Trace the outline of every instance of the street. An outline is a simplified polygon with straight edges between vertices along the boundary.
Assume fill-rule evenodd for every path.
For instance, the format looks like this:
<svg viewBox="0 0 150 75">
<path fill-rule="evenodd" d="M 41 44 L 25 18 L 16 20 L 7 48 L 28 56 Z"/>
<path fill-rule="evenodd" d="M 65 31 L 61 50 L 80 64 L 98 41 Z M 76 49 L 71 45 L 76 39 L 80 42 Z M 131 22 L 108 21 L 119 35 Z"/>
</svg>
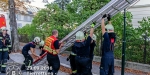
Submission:
<svg viewBox="0 0 150 75">
<path fill-rule="evenodd" d="M 32 74 L 29 74 L 28 72 L 25 71 L 21 71 L 23 75 L 44 75 L 44 73 L 47 73 L 47 70 L 46 67 L 47 67 L 46 63 L 41 65 L 38 65 L 38 66 L 33 66 L 34 67 L 34 74 L 32 73 Z M 70 64 L 69 61 L 66 61 L 67 58 L 67 56 L 62 56 L 62 55 L 59 55 L 60 62 L 61 66 L 67 67 L 66 68 L 70 68 Z M 93 75 L 99 75 L 99 72 L 100 70 L 99 70 L 99 65 L 95 64 L 92 65 L 92 73 L 93 73 Z M 115 74 L 114 75 L 121 75 L 121 71 L 120 70 L 115 69 Z M 68 75 L 68 73 L 65 73 L 65 72 L 60 71 L 58 72 L 58 75 Z M 133 74 L 133 73 L 125 73 L 125 75 L 137 75 L 137 74 Z M 39 69 L 35 69 L 35 67 L 37 68 L 37 67 L 42 66 L 43 69 L 42 70 L 41 69 L 39 70 Z M 38 49 L 36 51 L 37 54 L 39 54 L 40 51 Z M 8 62 L 14 62 L 12 60 L 8 60 Z M 20 69 L 21 65 L 18 65 L 18 66 Z M 2 74 L 2 73 L 0 75 L 6 75 L 6 74 Z M 7 69 L 9 66 L 7 66 Z M 45 69 L 43 67 L 45 67 Z M 10 74 L 13 75 L 13 74 Z M 22 46 L 21 47 L 22 48 Z M 42 73 L 40 74 L 40 73 Z M 15 69 L 16 70 L 16 69 Z M 16 74 L 15 74 L 16 75 Z M 46 75 L 46 74 L 45 75 Z M 144 75 L 144 74 L 143 74 Z M 146 74 L 145 75 L 146 75 Z"/>
</svg>

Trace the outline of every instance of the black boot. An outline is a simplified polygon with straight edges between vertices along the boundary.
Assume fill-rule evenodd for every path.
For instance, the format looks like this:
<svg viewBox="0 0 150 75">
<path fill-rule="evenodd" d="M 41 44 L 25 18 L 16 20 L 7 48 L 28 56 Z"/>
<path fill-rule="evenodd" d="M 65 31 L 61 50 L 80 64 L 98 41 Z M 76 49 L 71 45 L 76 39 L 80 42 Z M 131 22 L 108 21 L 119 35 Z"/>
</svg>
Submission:
<svg viewBox="0 0 150 75">
<path fill-rule="evenodd" d="M 72 75 L 76 75 L 76 73 L 71 73 L 73 74 L 69 74 Z"/>
<path fill-rule="evenodd" d="M 0 67 L 0 73 L 1 71 L 1 65 Z"/>
<path fill-rule="evenodd" d="M 21 68 L 21 70 L 26 70 L 26 69 L 25 65 L 22 65 Z"/>
<path fill-rule="evenodd" d="M 1 71 L 1 73 L 6 73 L 6 71 Z"/>
</svg>

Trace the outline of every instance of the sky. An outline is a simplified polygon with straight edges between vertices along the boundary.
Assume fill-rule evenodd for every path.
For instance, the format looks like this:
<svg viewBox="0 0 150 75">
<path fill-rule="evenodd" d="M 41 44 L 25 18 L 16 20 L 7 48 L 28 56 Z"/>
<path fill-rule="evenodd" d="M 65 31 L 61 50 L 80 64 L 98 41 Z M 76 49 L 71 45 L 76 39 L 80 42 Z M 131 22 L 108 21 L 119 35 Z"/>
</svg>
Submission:
<svg viewBox="0 0 150 75">
<path fill-rule="evenodd" d="M 42 3 L 42 0 L 33 0 L 36 2 L 32 2 L 31 5 L 34 6 L 41 8 L 42 8 L 46 7 L 44 5 L 47 3 Z M 141 0 L 135 5 L 141 5 L 150 4 L 150 0 Z M 53 2 L 55 0 L 48 0 L 49 2 Z"/>
<path fill-rule="evenodd" d="M 31 5 L 34 6 L 41 8 L 44 8 L 46 3 L 42 3 L 43 0 L 33 0 L 36 2 L 31 2 Z M 55 0 L 48 0 L 49 3 L 53 2 Z"/>
</svg>

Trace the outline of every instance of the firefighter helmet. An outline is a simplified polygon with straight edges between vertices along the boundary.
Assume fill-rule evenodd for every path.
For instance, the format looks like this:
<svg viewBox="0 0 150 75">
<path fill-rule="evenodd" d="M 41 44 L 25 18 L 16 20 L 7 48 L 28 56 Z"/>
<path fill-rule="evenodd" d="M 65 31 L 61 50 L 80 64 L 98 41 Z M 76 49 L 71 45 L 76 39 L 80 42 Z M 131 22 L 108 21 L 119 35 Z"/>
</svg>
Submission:
<svg viewBox="0 0 150 75">
<path fill-rule="evenodd" d="M 7 28 L 3 26 L 2 28 L 1 26 L 1 30 L 3 30 L 1 31 L 8 30 Z"/>
<path fill-rule="evenodd" d="M 92 39 L 96 41 L 96 35 L 94 33 Z"/>
<path fill-rule="evenodd" d="M 112 24 L 107 24 L 105 27 L 107 32 L 109 33 L 115 30 L 114 29 L 114 28 Z"/>
<path fill-rule="evenodd" d="M 44 41 L 42 40 L 39 44 L 39 46 L 44 46 Z"/>
<path fill-rule="evenodd" d="M 76 40 L 81 40 L 85 39 L 84 34 L 82 31 L 78 31 L 76 34 Z"/>
<path fill-rule="evenodd" d="M 42 40 L 38 37 L 35 37 L 33 41 L 36 43 L 38 43 Z"/>
</svg>

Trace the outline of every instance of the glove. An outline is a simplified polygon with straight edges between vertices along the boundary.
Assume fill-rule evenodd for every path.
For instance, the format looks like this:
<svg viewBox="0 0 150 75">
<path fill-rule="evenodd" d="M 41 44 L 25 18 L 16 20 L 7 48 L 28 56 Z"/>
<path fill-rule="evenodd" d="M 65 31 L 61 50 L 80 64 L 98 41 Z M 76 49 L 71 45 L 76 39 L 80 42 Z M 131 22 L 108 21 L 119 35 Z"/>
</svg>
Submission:
<svg viewBox="0 0 150 75">
<path fill-rule="evenodd" d="M 105 14 L 105 16 L 104 14 L 102 18 L 104 18 L 108 15 Z"/>
<path fill-rule="evenodd" d="M 11 50 L 9 50 L 8 53 L 9 55 L 11 52 Z"/>
<path fill-rule="evenodd" d="M 111 19 L 111 15 L 109 13 L 107 18 L 109 22 Z"/>
<path fill-rule="evenodd" d="M 65 59 L 68 61 L 69 61 L 69 58 Z"/>
<path fill-rule="evenodd" d="M 70 54 L 69 57 L 65 60 L 68 61 L 70 60 Z"/>
<path fill-rule="evenodd" d="M 96 24 L 96 22 L 93 22 L 91 25 L 91 26 L 93 29 Z"/>
</svg>

